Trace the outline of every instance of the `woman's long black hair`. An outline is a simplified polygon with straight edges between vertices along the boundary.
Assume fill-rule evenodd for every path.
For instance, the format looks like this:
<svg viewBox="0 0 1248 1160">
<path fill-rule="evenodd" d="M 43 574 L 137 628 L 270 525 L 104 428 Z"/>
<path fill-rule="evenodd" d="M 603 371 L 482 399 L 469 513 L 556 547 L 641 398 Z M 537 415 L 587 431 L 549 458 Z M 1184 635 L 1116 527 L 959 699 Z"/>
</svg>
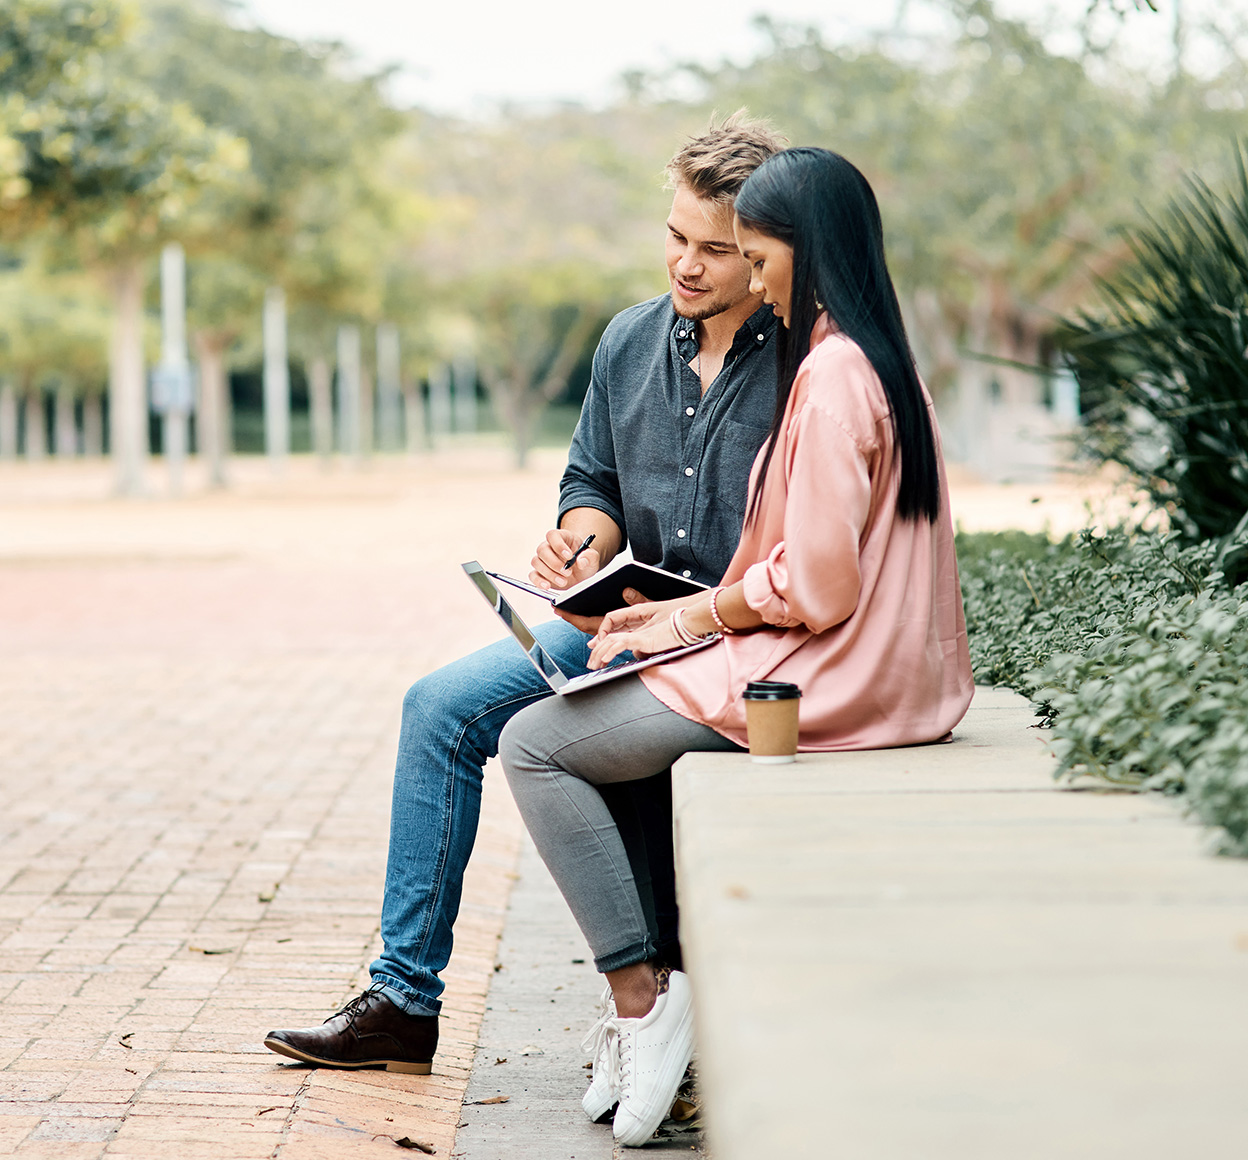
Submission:
<svg viewBox="0 0 1248 1160">
<path fill-rule="evenodd" d="M 754 519 L 798 367 L 809 352 L 812 328 L 823 309 L 834 324 L 861 348 L 881 380 L 889 402 L 895 450 L 900 457 L 901 471 L 897 513 L 903 519 L 936 521 L 940 503 L 938 465 L 934 433 L 885 258 L 882 225 L 877 202 L 866 178 L 844 157 L 822 148 L 790 148 L 771 157 L 748 178 L 736 198 L 735 210 L 744 226 L 789 244 L 793 250 L 793 277 L 788 330 L 780 327 L 778 399 L 763 464 L 755 482 L 747 519 Z"/>
</svg>

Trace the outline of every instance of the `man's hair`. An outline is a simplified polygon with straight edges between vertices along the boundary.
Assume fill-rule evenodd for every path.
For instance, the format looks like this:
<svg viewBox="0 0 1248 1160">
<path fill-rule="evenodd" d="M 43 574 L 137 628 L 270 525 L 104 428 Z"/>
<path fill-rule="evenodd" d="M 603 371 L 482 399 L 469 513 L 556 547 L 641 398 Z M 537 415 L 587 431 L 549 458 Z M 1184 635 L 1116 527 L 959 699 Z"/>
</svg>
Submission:
<svg viewBox="0 0 1248 1160">
<path fill-rule="evenodd" d="M 668 188 L 686 187 L 699 198 L 722 206 L 731 207 L 738 192 L 751 173 L 770 157 L 785 148 L 787 141 L 764 120 L 752 118 L 743 107 L 717 124 L 714 114 L 706 132 L 689 140 L 672 158 L 667 166 Z"/>
</svg>

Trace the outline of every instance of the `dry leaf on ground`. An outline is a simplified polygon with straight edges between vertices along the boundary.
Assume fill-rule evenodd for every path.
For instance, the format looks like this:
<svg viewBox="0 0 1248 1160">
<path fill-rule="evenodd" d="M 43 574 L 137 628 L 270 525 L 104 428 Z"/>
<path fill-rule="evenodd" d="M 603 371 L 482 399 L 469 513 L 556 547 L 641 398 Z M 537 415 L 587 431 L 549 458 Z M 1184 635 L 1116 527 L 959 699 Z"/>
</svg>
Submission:
<svg viewBox="0 0 1248 1160">
<path fill-rule="evenodd" d="M 433 1145 L 417 1140 L 415 1140 L 405 1136 L 405 1137 L 394 1139 L 394 1142 L 398 1147 L 417 1151 L 431 1155 L 436 1154 L 436 1149 Z"/>
</svg>

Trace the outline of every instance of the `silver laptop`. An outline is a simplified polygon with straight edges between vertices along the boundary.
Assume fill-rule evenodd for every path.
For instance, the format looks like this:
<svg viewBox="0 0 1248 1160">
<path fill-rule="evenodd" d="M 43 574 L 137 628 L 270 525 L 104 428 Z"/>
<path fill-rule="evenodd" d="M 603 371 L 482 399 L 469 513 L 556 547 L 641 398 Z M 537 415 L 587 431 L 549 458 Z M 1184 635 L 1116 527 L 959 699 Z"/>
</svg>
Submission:
<svg viewBox="0 0 1248 1160">
<path fill-rule="evenodd" d="M 540 675 L 557 694 L 567 695 L 619 678 L 707 646 L 720 640 L 719 634 L 714 634 L 696 643 L 643 659 L 633 659 L 599 670 L 571 678 L 562 672 L 551 655 L 546 651 L 520 616 L 495 585 L 489 573 L 475 560 L 462 564 L 463 569 L 517 642 Z"/>
</svg>

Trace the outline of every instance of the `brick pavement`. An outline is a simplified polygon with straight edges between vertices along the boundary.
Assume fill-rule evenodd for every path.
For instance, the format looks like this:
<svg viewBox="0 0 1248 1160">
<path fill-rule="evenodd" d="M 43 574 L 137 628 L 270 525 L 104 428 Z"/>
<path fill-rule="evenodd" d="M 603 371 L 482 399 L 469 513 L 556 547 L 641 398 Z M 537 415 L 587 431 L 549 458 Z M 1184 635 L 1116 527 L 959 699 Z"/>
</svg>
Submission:
<svg viewBox="0 0 1248 1160">
<path fill-rule="evenodd" d="M 492 778 L 449 971 L 441 1049 L 431 1077 L 320 1071 L 282 1063 L 259 1043 L 268 1028 L 316 1023 L 356 990 L 375 951 L 394 745 L 401 693 L 415 676 L 495 635 L 488 613 L 458 574 L 457 561 L 479 554 L 501 567 L 521 568 L 552 507 L 560 457 L 548 455 L 524 476 L 507 470 L 505 456 L 488 448 L 325 475 L 303 462 L 274 482 L 262 464 L 243 465 L 233 493 L 124 503 L 107 498 L 108 474 L 90 465 L 0 466 L 0 1156 L 41 1157 L 305 1158 L 396 1153 L 393 1138 L 407 1136 L 450 1153 L 517 851 L 518 821 L 500 778 Z"/>
</svg>

